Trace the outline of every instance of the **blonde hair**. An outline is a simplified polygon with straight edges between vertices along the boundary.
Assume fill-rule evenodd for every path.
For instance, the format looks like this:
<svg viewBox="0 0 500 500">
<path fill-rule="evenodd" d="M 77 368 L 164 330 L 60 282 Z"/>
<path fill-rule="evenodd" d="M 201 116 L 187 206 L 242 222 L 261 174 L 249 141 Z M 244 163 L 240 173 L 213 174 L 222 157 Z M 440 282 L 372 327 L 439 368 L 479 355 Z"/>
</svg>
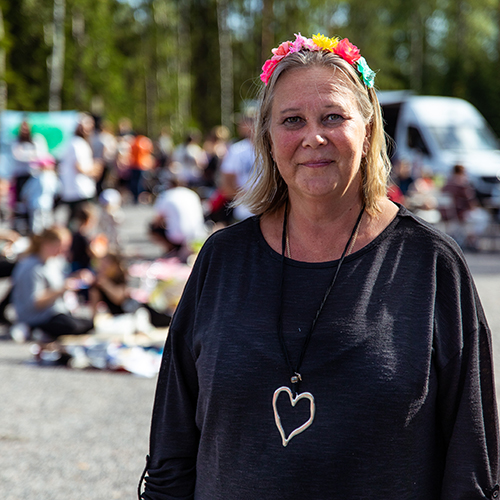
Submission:
<svg viewBox="0 0 500 500">
<path fill-rule="evenodd" d="M 373 214 L 380 210 L 377 201 L 386 196 L 388 179 L 391 166 L 386 149 L 386 143 L 380 106 L 374 89 L 365 86 L 353 66 L 337 55 L 324 51 L 300 51 L 289 55 L 278 63 L 267 85 L 261 89 L 259 110 L 254 130 L 254 143 L 256 158 L 253 171 L 248 182 L 239 193 L 235 204 L 244 205 L 253 213 L 259 215 L 276 211 L 284 204 L 288 196 L 288 188 L 275 165 L 271 155 L 270 126 L 272 106 L 278 80 L 282 74 L 293 69 L 321 66 L 340 72 L 340 85 L 346 85 L 353 91 L 360 112 L 366 124 L 370 124 L 369 148 L 367 154 L 361 161 L 362 195 L 367 212 Z"/>
</svg>

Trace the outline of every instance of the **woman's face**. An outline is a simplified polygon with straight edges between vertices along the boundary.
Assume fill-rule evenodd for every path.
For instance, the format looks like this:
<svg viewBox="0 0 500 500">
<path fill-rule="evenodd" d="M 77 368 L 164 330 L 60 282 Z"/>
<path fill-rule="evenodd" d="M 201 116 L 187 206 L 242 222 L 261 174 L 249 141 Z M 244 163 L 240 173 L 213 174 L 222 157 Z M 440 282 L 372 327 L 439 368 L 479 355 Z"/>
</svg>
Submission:
<svg viewBox="0 0 500 500">
<path fill-rule="evenodd" d="M 361 160 L 368 149 L 369 126 L 365 122 L 359 110 L 354 94 L 339 77 L 335 76 L 332 68 L 319 67 L 293 69 L 282 75 L 276 85 L 271 112 L 270 134 L 272 155 L 281 175 L 288 187 L 291 199 L 298 197 L 320 200 L 331 198 L 339 199 L 350 196 L 354 199 L 360 196 L 362 183 L 360 169 Z"/>
</svg>

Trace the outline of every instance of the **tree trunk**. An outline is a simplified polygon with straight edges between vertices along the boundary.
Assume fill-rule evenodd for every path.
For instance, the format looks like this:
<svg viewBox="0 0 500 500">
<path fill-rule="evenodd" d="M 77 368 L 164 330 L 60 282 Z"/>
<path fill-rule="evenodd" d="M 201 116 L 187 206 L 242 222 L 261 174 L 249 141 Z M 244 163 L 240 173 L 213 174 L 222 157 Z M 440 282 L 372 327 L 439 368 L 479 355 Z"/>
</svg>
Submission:
<svg viewBox="0 0 500 500">
<path fill-rule="evenodd" d="M 411 63 L 410 82 L 411 89 L 415 91 L 417 94 L 421 92 L 422 88 L 423 68 L 423 45 L 424 41 L 423 22 L 419 10 L 415 9 L 411 16 L 411 24 L 410 59 Z"/>
<path fill-rule="evenodd" d="M 75 43 L 75 53 L 77 61 L 81 61 L 83 57 L 83 49 L 85 34 L 85 19 L 83 14 L 78 7 L 74 7 L 72 14 L 72 32 Z M 74 91 L 75 102 L 77 109 L 84 109 L 85 84 L 85 77 L 82 66 L 81 64 L 77 64 L 75 70 L 75 93 Z"/>
<path fill-rule="evenodd" d="M 262 36 L 261 59 L 262 65 L 270 56 L 270 52 L 274 45 L 274 33 L 272 28 L 272 24 L 274 19 L 273 8 L 274 4 L 274 0 L 263 0 L 262 13 Z"/>
<path fill-rule="evenodd" d="M 2 149 L 2 126 L 3 124 L 2 115 L 7 106 L 7 84 L 5 79 L 6 61 L 6 52 L 4 47 L 5 39 L 5 32 L 3 18 L 3 13 L 0 5 L 0 157 L 3 152 Z"/>
<path fill-rule="evenodd" d="M 50 86 L 49 111 L 59 111 L 61 108 L 61 96 L 64 72 L 65 42 L 65 35 L 64 28 L 66 4 L 65 0 L 54 0 L 53 19 L 54 24 L 53 39 L 53 47 L 50 68 Z"/>
<path fill-rule="evenodd" d="M 178 50 L 177 57 L 177 78 L 178 90 L 177 113 L 177 126 L 180 133 L 184 135 L 191 113 L 191 81 L 189 69 L 190 63 L 191 38 L 190 33 L 190 11 L 191 5 L 189 0 L 185 0 L 179 4 L 179 19 L 177 33 L 178 37 L 177 46 Z"/>
<path fill-rule="evenodd" d="M 234 106 L 233 81 L 233 57 L 230 32 L 227 26 L 228 4 L 227 0 L 217 0 L 217 9 L 218 31 L 220 59 L 221 98 L 221 124 L 227 127 L 232 134 L 234 130 L 233 124 Z"/>
<path fill-rule="evenodd" d="M 6 52 L 4 47 L 5 39 L 5 32 L 3 18 L 2 8 L 0 6 L 0 115 L 7 107 L 7 84 L 5 79 L 6 65 Z"/>
</svg>

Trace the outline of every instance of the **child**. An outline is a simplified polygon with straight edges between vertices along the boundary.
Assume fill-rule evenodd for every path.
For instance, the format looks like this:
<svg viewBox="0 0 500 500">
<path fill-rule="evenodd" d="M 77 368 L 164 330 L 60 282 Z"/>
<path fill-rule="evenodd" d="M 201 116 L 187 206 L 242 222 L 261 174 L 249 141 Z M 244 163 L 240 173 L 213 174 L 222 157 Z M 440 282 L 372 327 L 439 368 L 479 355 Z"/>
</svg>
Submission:
<svg viewBox="0 0 500 500">
<path fill-rule="evenodd" d="M 53 222 L 54 199 L 60 190 L 60 182 L 54 169 L 55 165 L 55 160 L 51 155 L 46 155 L 35 162 L 34 166 L 38 167 L 38 171 L 34 170 L 33 175 L 26 182 L 22 188 L 20 198 L 27 207 L 29 222 L 29 229 L 32 234 L 41 234 L 43 230 L 52 226 Z"/>
<path fill-rule="evenodd" d="M 128 299 L 126 280 L 126 272 L 120 256 L 114 253 L 109 253 L 100 260 L 95 280 L 89 292 L 90 303 L 95 315 L 97 311 L 99 303 L 104 303 L 111 314 L 116 316 L 125 312 L 122 306 L 126 299 Z"/>
</svg>

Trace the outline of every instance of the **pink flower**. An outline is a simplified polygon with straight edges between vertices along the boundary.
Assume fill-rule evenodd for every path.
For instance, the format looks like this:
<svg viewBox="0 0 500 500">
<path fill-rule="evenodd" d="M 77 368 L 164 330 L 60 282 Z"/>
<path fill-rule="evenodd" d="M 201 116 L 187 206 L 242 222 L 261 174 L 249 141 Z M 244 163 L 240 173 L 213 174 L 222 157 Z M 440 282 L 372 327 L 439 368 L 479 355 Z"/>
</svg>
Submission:
<svg viewBox="0 0 500 500">
<path fill-rule="evenodd" d="M 278 48 L 272 49 L 272 53 L 274 54 L 273 59 L 280 60 L 287 55 L 290 51 L 290 47 L 292 46 L 292 42 L 288 41 L 281 43 Z"/>
<path fill-rule="evenodd" d="M 338 55 L 348 62 L 348 63 L 353 64 L 361 57 L 359 49 L 355 45 L 351 44 L 347 38 L 343 38 L 345 39 L 340 40 L 334 50 L 334 53 Z"/>
<path fill-rule="evenodd" d="M 275 59 L 274 57 L 266 61 L 262 68 L 262 72 L 260 76 L 260 79 L 267 85 L 268 82 L 275 68 L 278 63 L 284 56 L 279 56 L 278 55 L 279 59 Z"/>
<path fill-rule="evenodd" d="M 290 53 L 297 52 L 303 49 L 311 50 L 317 50 L 315 45 L 312 40 L 302 36 L 299 32 L 298 34 L 295 34 L 296 39 L 291 45 L 290 49 Z"/>
</svg>

